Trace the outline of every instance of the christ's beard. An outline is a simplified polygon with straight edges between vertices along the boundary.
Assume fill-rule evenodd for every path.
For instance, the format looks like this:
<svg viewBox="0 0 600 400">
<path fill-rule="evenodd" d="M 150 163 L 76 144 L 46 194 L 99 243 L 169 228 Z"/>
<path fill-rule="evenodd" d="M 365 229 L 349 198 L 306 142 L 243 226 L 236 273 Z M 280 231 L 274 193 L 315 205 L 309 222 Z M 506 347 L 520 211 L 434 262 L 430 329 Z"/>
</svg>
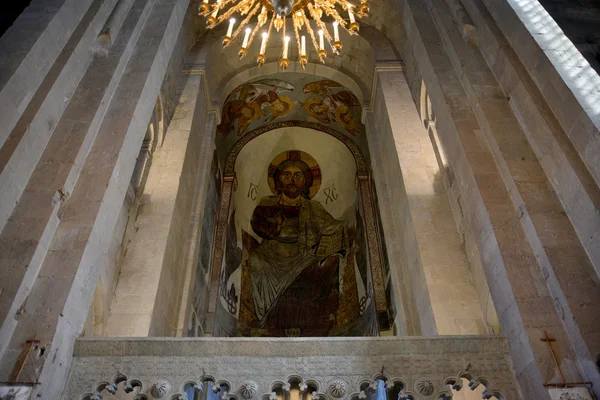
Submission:
<svg viewBox="0 0 600 400">
<path fill-rule="evenodd" d="M 295 199 L 299 197 L 302 193 L 302 189 L 297 187 L 297 186 L 292 184 L 287 186 L 283 189 L 283 192 L 285 196 L 291 199 Z"/>
</svg>

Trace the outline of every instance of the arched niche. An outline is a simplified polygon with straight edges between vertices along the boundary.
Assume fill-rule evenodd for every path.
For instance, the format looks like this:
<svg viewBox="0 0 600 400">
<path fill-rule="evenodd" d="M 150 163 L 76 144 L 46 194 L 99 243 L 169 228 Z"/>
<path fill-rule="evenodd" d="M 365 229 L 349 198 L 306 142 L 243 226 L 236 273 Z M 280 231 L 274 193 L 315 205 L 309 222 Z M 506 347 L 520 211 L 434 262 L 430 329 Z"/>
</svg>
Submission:
<svg viewBox="0 0 600 400">
<path fill-rule="evenodd" d="M 300 126 L 270 129 L 245 143 L 235 158 L 232 192 L 228 209 L 224 248 L 219 281 L 219 297 L 216 306 L 215 336 L 360 336 L 377 334 L 376 310 L 373 297 L 369 247 L 366 230 L 370 216 L 365 215 L 365 200 L 358 175 L 359 169 L 356 156 L 340 138 L 321 131 Z M 290 207 L 289 199 L 276 183 L 288 170 L 303 174 L 301 179 L 312 189 Z M 281 212 L 286 220 L 278 225 L 272 221 Z"/>
<path fill-rule="evenodd" d="M 388 323 L 388 315 L 383 260 L 377 221 L 377 212 L 368 172 L 368 145 L 364 126 L 361 121 L 362 105 L 355 92 L 340 82 L 313 74 L 287 72 L 255 78 L 236 87 L 229 93 L 223 103 L 221 120 L 215 141 L 217 158 L 223 172 L 209 281 L 210 291 L 207 310 L 209 320 L 206 324 L 215 336 L 313 336 L 378 334 L 377 321 Z M 326 219 L 344 222 L 344 239 L 349 243 L 336 266 L 337 291 L 346 297 L 337 303 L 345 311 L 339 312 L 335 306 L 329 314 L 334 326 L 309 331 L 305 320 L 300 329 L 278 330 L 266 329 L 265 315 L 270 313 L 272 301 L 266 301 L 265 312 L 261 312 L 259 303 L 249 286 L 261 286 L 247 276 L 252 265 L 243 266 L 262 245 L 266 235 L 257 233 L 252 223 L 256 207 L 269 195 L 280 195 L 273 186 L 277 178 L 269 174 L 276 166 L 274 161 L 289 151 L 307 154 L 321 174 L 321 162 L 327 172 L 320 188 L 309 199 Z M 360 260 L 362 270 L 355 268 L 354 237 L 347 241 L 359 229 L 361 233 Z M 276 290 L 272 297 L 276 300 L 296 281 L 293 275 L 281 290 Z M 349 207 L 332 206 L 341 198 L 347 199 Z M 341 170 L 346 183 L 334 183 Z M 314 242 L 311 249 L 316 253 L 320 243 Z M 358 90 L 350 78 L 343 80 Z M 321 309 L 315 306 L 310 314 L 317 314 Z M 324 261 L 329 254 L 325 251 L 319 261 Z M 345 288 L 344 283 L 354 282 L 354 286 Z M 350 302 L 345 300 L 351 293 L 354 299 Z M 286 266 L 281 264 L 277 269 L 284 270 Z M 348 318 L 349 309 L 355 314 Z M 249 316 L 254 313 L 255 322 Z"/>
</svg>

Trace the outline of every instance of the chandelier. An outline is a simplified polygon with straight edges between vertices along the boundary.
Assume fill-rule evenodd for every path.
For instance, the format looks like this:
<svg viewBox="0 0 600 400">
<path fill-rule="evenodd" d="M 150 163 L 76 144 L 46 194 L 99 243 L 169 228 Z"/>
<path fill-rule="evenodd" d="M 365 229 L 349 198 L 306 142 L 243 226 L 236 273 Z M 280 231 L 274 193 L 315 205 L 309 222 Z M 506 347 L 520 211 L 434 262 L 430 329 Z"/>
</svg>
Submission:
<svg viewBox="0 0 600 400">
<path fill-rule="evenodd" d="M 339 33 L 341 28 L 351 35 L 357 35 L 359 30 L 358 18 L 367 17 L 369 10 L 368 0 L 360 0 L 360 4 L 356 5 L 344 0 L 218 0 L 211 5 L 208 0 L 202 0 L 197 13 L 206 18 L 207 29 L 212 29 L 228 20 L 228 29 L 223 41 L 223 47 L 228 47 L 243 32 L 243 40 L 238 52 L 240 59 L 245 56 L 256 35 L 261 31 L 262 40 L 256 59 L 259 67 L 264 64 L 267 45 L 273 28 L 282 35 L 282 52 L 278 62 L 283 71 L 288 67 L 289 46 L 290 38 L 286 24 L 287 17 L 291 15 L 291 20 L 298 51 L 298 60 L 304 70 L 308 60 L 306 45 L 307 35 L 312 43 L 320 62 L 324 63 L 328 53 L 325 45 L 326 41 L 334 54 L 339 54 L 343 46 Z M 236 13 L 242 18 L 236 28 Z M 316 34 L 311 25 L 311 19 L 318 30 Z M 328 25 L 332 25 L 333 37 L 330 33 Z M 347 16 L 347 20 L 341 16 Z"/>
</svg>

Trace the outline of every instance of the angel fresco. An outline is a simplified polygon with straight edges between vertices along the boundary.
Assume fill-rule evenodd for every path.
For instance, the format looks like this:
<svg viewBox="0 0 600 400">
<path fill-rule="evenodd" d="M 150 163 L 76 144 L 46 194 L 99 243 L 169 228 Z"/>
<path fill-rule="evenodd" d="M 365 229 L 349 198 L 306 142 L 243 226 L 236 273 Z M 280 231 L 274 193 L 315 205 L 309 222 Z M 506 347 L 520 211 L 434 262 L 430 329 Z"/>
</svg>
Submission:
<svg viewBox="0 0 600 400">
<path fill-rule="evenodd" d="M 308 83 L 303 88 L 303 93 L 313 96 L 300 103 L 308 114 L 319 121 L 328 124 L 336 122 L 342 125 L 348 132 L 354 136 L 358 136 L 361 130 L 361 125 L 360 104 L 357 98 L 340 84 L 330 80 L 322 80 Z"/>
<path fill-rule="evenodd" d="M 291 112 L 293 108 L 293 102 L 290 97 L 281 94 L 282 93 L 294 91 L 294 86 L 284 81 L 276 79 L 264 79 L 244 85 L 237 88 L 229 95 L 223 110 L 221 124 L 216 128 L 219 135 L 224 137 L 228 135 L 230 131 L 235 131 L 237 136 L 242 136 L 253 122 L 262 118 L 264 123 L 268 123 Z"/>
</svg>

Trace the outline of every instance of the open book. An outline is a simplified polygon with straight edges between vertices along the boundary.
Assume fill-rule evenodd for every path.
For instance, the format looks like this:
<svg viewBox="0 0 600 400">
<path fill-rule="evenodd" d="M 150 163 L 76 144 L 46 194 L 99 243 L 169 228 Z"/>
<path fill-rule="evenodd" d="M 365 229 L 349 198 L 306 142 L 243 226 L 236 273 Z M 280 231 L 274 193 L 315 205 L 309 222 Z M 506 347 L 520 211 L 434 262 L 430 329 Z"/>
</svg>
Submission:
<svg viewBox="0 0 600 400">
<path fill-rule="evenodd" d="M 318 248 L 315 255 L 321 258 L 324 258 L 333 254 L 343 249 L 344 237 L 344 232 L 343 225 L 340 224 L 336 229 L 326 232 L 322 233 Z"/>
</svg>

